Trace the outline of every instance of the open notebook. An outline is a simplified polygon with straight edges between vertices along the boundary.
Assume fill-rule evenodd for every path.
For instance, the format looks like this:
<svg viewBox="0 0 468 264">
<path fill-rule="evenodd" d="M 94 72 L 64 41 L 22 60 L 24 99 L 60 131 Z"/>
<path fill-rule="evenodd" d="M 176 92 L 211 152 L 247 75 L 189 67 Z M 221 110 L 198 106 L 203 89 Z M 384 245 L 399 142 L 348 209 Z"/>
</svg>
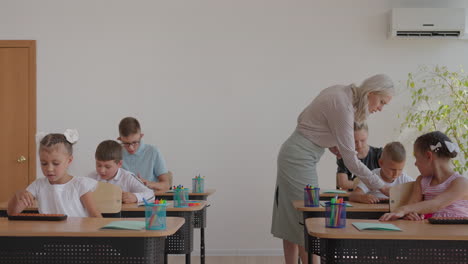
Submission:
<svg viewBox="0 0 468 264">
<path fill-rule="evenodd" d="M 402 231 L 401 229 L 396 226 L 392 224 L 376 223 L 368 223 L 360 222 L 351 223 L 360 231 L 367 230 L 373 230 L 392 231 Z"/>
<path fill-rule="evenodd" d="M 103 229 L 114 229 L 133 230 L 141 230 L 145 228 L 145 222 L 143 221 L 114 221 L 100 228 Z"/>
</svg>

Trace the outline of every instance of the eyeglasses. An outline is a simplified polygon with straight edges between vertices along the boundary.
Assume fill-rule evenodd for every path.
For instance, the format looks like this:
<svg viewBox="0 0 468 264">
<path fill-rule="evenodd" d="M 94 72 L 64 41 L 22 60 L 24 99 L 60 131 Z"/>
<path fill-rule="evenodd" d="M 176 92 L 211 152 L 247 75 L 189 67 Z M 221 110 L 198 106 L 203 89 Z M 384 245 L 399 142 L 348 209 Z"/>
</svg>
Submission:
<svg viewBox="0 0 468 264">
<path fill-rule="evenodd" d="M 136 141 L 132 142 L 123 142 L 120 144 L 124 147 L 135 147 L 139 145 L 140 143 L 140 141 Z"/>
</svg>

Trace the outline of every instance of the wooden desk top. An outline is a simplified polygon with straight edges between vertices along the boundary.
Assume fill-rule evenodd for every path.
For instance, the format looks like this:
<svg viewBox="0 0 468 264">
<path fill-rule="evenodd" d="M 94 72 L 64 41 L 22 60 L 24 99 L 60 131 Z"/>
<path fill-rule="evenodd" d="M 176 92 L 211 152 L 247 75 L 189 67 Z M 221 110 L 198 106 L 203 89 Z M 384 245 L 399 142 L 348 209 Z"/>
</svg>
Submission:
<svg viewBox="0 0 468 264">
<path fill-rule="evenodd" d="M 383 239 L 406 240 L 468 240 L 468 228 L 464 225 L 436 225 L 430 224 L 427 220 L 419 221 L 397 220 L 398 221 L 380 222 L 376 220 L 346 219 L 346 228 L 326 228 L 324 218 L 308 218 L 306 221 L 306 226 L 308 234 L 314 237 L 336 239 Z M 386 231 L 370 230 L 360 231 L 351 224 L 354 222 L 385 223 L 391 223 L 398 227 L 403 231 Z"/>
<path fill-rule="evenodd" d="M 12 221 L 5 217 L 0 219 L 0 236 L 5 237 L 9 236 L 14 237 L 39 237 L 50 236 L 55 237 L 59 236 L 72 237 L 155 237 L 168 236 L 174 234 L 185 222 L 185 218 L 175 217 L 166 217 L 166 230 L 124 230 L 110 229 L 100 230 L 100 228 L 111 222 L 118 221 L 144 221 L 146 218 L 130 218 L 126 219 L 118 218 L 90 218 L 70 217 L 63 221 Z"/>
<path fill-rule="evenodd" d="M 193 193 L 191 192 L 190 191 L 189 196 L 196 196 L 194 195 L 203 196 L 209 196 L 215 193 L 217 191 L 214 189 L 206 189 L 205 192 L 201 193 Z M 172 191 L 168 192 L 155 192 L 155 196 L 173 196 L 174 192 Z"/>
<path fill-rule="evenodd" d="M 346 211 L 349 212 L 380 212 L 384 213 L 390 211 L 390 205 L 388 204 L 365 204 L 361 203 L 351 202 L 346 202 L 352 205 L 351 207 L 346 207 Z M 294 202 L 293 200 L 293 205 L 296 210 L 308 212 L 320 212 L 325 211 L 325 207 L 320 206 L 318 207 L 305 207 L 304 205 L 304 201 L 302 200 L 295 200 Z"/>
<path fill-rule="evenodd" d="M 195 206 L 191 206 L 183 208 L 177 208 L 173 206 L 173 201 L 167 201 L 171 204 L 166 207 L 167 211 L 174 211 L 178 212 L 189 211 L 197 211 L 201 210 L 205 207 L 207 206 L 208 202 L 206 201 L 196 201 L 201 203 L 200 204 L 200 205 Z M 140 204 L 140 205 L 136 203 L 132 203 L 130 204 L 122 204 L 122 212 L 127 211 L 140 211 L 144 212 L 145 210 L 145 206 Z"/>
</svg>

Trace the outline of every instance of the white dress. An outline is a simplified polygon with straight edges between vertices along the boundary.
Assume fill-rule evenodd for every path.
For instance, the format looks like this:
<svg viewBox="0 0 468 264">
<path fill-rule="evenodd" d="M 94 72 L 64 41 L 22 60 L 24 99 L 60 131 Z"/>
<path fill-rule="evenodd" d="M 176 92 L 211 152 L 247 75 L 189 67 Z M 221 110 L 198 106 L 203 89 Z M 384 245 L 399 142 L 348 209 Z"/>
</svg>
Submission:
<svg viewBox="0 0 468 264">
<path fill-rule="evenodd" d="M 97 181 L 86 177 L 73 177 L 70 181 L 64 184 L 50 184 L 47 178 L 41 178 L 36 180 L 25 189 L 30 192 L 35 198 L 38 204 L 39 213 L 52 214 L 65 214 L 70 217 L 88 217 L 89 215 L 80 200 L 81 196 L 96 189 L 97 185 Z"/>
</svg>

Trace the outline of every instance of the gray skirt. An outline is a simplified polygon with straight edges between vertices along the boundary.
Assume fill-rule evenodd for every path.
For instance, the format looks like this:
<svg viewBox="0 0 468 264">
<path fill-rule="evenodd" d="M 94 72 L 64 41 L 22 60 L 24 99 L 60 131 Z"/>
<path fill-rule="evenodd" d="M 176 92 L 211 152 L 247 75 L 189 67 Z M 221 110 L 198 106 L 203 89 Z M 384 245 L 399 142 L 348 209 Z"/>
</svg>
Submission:
<svg viewBox="0 0 468 264">
<path fill-rule="evenodd" d="M 275 237 L 286 240 L 299 245 L 304 246 L 304 230 L 302 213 L 296 210 L 292 204 L 292 200 L 303 200 L 304 185 L 311 184 L 318 187 L 317 164 L 324 152 L 324 148 L 320 147 L 304 137 L 299 132 L 295 131 L 283 144 L 278 155 L 277 166 L 277 177 L 274 200 L 271 232 Z"/>
</svg>

